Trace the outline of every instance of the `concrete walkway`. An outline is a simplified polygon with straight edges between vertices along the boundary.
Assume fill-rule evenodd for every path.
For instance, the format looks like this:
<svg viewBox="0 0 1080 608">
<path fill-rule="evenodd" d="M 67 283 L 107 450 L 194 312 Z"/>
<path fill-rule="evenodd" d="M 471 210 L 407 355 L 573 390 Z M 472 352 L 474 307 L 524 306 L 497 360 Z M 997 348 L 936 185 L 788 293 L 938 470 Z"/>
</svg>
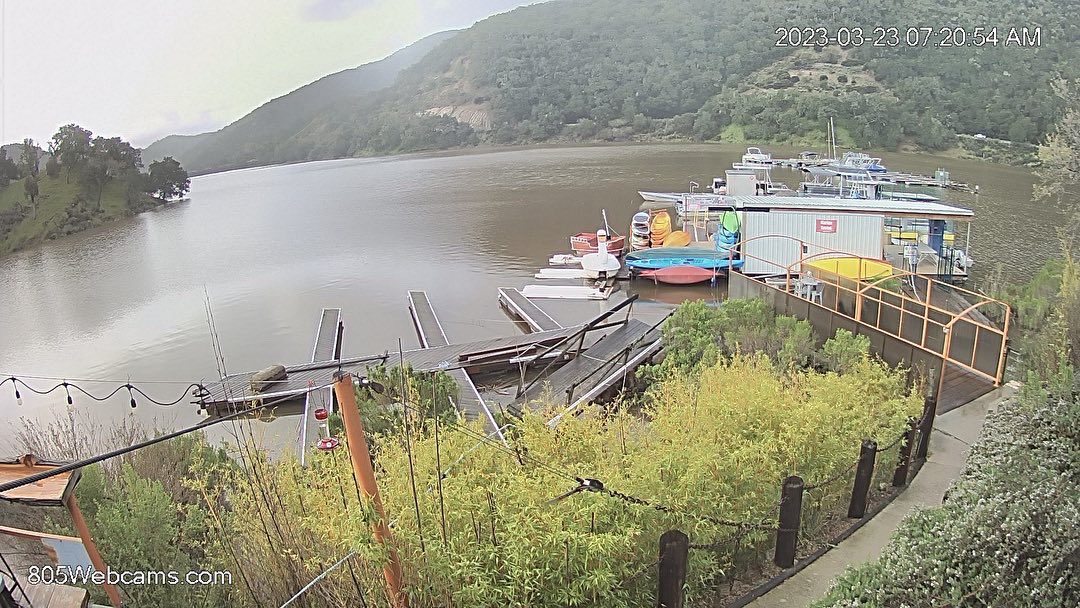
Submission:
<svg viewBox="0 0 1080 608">
<path fill-rule="evenodd" d="M 945 491 L 962 470 L 971 444 L 979 437 L 987 412 L 1016 393 L 1018 385 L 1011 383 L 965 405 L 937 417 L 927 460 L 908 488 L 864 526 L 811 564 L 748 606 L 754 608 L 772 607 L 797 608 L 805 607 L 826 594 L 835 580 L 850 566 L 856 566 L 877 558 L 903 519 L 915 509 L 940 505 Z"/>
</svg>

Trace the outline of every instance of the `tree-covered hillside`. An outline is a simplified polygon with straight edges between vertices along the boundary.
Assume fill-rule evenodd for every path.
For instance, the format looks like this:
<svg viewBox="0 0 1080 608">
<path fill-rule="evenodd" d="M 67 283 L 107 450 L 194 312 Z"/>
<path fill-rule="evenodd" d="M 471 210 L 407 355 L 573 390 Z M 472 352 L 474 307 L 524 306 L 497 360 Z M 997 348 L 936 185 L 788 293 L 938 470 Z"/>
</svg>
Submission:
<svg viewBox="0 0 1080 608">
<path fill-rule="evenodd" d="M 1040 142 L 1058 115 L 1059 102 L 1051 93 L 1051 80 L 1080 72 L 1080 28 L 1067 16 L 1063 0 L 1025 0 L 1004 4 L 991 0 L 760 0 L 752 4 L 731 0 L 555 0 L 490 17 L 446 41 L 400 74 L 395 84 L 369 96 L 331 105 L 282 138 L 263 148 L 231 147 L 232 159 L 257 164 L 444 148 L 481 142 L 501 144 L 564 140 L 584 141 L 644 138 L 745 139 L 755 141 L 821 141 L 830 115 L 850 146 L 881 148 L 911 145 L 930 150 L 953 146 L 959 133 L 1032 143 Z M 834 40 L 841 27 L 849 34 L 860 27 L 863 39 L 840 49 Z M 797 28 L 806 44 L 795 48 L 777 29 Z M 1028 28 L 1024 44 L 1008 38 L 1012 28 Z M 825 28 L 831 43 L 814 46 L 819 27 Z M 997 43 L 988 41 L 989 28 L 997 28 Z M 961 41 L 968 45 L 936 48 L 938 44 Z M 928 26 L 911 37 L 908 26 Z M 1038 26 L 1038 45 L 1031 39 Z"/>
<path fill-rule="evenodd" d="M 455 34 L 451 31 L 431 35 L 399 51 L 384 59 L 329 75 L 266 103 L 240 119 L 218 131 L 191 136 L 169 136 L 147 147 L 143 154 L 148 162 L 172 156 L 193 172 L 242 167 L 251 164 L 266 164 L 267 159 L 276 158 L 278 145 L 303 128 L 321 111 L 340 104 L 357 106 L 361 96 L 391 85 L 400 71 L 416 62 L 432 49 Z"/>
</svg>

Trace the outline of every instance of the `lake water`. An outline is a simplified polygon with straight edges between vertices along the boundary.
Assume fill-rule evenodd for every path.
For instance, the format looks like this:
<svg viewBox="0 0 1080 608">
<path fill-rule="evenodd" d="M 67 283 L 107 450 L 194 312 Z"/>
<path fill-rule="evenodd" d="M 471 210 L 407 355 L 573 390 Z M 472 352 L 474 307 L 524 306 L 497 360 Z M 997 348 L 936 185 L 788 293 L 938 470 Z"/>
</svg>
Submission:
<svg viewBox="0 0 1080 608">
<path fill-rule="evenodd" d="M 524 287 L 552 253 L 566 252 L 568 234 L 597 228 L 605 208 L 613 228 L 622 232 L 640 203 L 637 190 L 685 190 L 690 179 L 705 184 L 740 158 L 742 148 L 713 145 L 645 145 L 531 149 L 323 162 L 221 173 L 193 179 L 189 201 L 0 260 L 0 374 L 178 383 L 145 385 L 158 400 L 173 400 L 187 383 L 218 378 L 203 297 L 209 294 L 227 369 L 237 371 L 308 360 L 321 307 L 341 307 L 345 326 L 344 356 L 358 355 L 417 345 L 406 304 L 407 289 L 427 290 L 452 341 L 507 335 L 516 331 L 497 304 L 497 287 Z M 976 280 L 1001 262 L 1014 280 L 1023 280 L 1058 248 L 1054 228 L 1062 223 L 1062 213 L 1030 202 L 1033 177 L 1025 170 L 923 155 L 883 154 L 889 168 L 927 174 L 946 166 L 955 179 L 980 185 L 980 196 L 948 193 L 945 198 L 976 209 L 972 254 L 977 261 Z M 41 398 L 25 393 L 20 407 L 7 384 L 0 393 L 0 430 L 16 426 L 19 418 L 48 419 L 66 409 L 63 391 Z M 643 318 L 658 318 L 666 306 L 688 297 L 717 297 L 709 288 L 658 288 L 643 282 L 638 285 Z M 187 399 L 171 409 L 144 404 L 134 412 L 142 420 L 170 429 L 201 419 Z M 99 404 L 76 393 L 73 400 L 83 416 L 105 421 L 129 413 L 127 395 Z M 544 306 L 560 321 L 587 319 L 610 304 L 556 301 Z M 797 173 L 777 168 L 773 179 L 796 185 Z M 82 386 L 101 393 L 117 385 L 80 382 Z M 9 433 L 4 432 L 0 452 L 7 452 Z M 55 382 L 26 379 L 38 388 Z"/>
</svg>

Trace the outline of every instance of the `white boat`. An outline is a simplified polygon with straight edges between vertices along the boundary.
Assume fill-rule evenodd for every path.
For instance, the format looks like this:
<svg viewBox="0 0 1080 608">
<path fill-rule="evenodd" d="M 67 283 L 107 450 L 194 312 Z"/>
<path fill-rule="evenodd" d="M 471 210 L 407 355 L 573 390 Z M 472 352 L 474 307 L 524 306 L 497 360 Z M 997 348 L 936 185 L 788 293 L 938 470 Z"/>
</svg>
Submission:
<svg viewBox="0 0 1080 608">
<path fill-rule="evenodd" d="M 758 147 L 748 147 L 746 152 L 742 157 L 742 163 L 746 164 L 763 165 L 769 165 L 773 164 L 773 160 L 771 154 L 762 152 Z"/>
<path fill-rule="evenodd" d="M 584 255 L 581 260 L 581 265 L 587 278 L 597 279 L 614 277 L 621 268 L 621 263 L 617 257 L 607 252 L 608 243 L 606 231 L 602 229 L 597 231 L 597 252 Z"/>
<path fill-rule="evenodd" d="M 846 152 L 839 161 L 827 165 L 828 168 L 844 175 L 864 175 L 870 173 L 883 173 L 888 170 L 880 163 L 881 159 L 876 157 L 871 157 L 867 154 L 854 152 Z"/>
</svg>

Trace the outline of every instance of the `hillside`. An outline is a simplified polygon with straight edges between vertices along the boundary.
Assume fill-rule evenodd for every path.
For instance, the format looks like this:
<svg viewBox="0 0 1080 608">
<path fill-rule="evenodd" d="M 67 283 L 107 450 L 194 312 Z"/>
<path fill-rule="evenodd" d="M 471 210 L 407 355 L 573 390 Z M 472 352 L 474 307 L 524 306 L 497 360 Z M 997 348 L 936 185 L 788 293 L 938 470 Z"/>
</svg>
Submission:
<svg viewBox="0 0 1080 608">
<path fill-rule="evenodd" d="M 242 158 L 248 165 L 441 149 L 478 143 L 517 144 L 550 141 L 622 141 L 640 139 L 748 140 L 758 142 L 823 142 L 827 118 L 833 117 L 848 146 L 940 150 L 956 146 L 958 133 L 1031 144 L 1041 141 L 1059 114 L 1059 102 L 1050 92 L 1052 79 L 1080 74 L 1080 29 L 1060 11 L 1061 0 L 1030 0 L 1002 5 L 992 0 L 917 0 L 903 4 L 881 0 L 760 0 L 751 7 L 735 0 L 556 0 L 493 16 L 450 38 L 400 73 L 393 85 L 292 121 L 285 105 L 279 105 L 278 121 L 289 126 L 272 132 L 247 117 L 219 134 L 242 125 L 261 138 L 262 145 L 236 144 L 222 137 L 214 145 L 220 154 L 187 159 L 194 169 L 223 168 Z M 865 40 L 859 48 L 784 46 L 776 30 L 793 27 L 864 28 Z M 936 24 L 921 48 L 874 46 L 888 38 L 874 31 L 875 24 Z M 948 39 L 941 26 L 998 27 L 997 46 L 935 48 L 935 43 Z M 1011 26 L 1041 27 L 1039 45 L 1009 44 L 1008 33 Z M 191 155 L 212 144 L 206 142 L 192 148 Z"/>
<path fill-rule="evenodd" d="M 327 108 L 344 103 L 356 105 L 358 97 L 391 85 L 401 70 L 415 63 L 437 45 L 450 38 L 457 32 L 440 32 L 423 39 L 381 60 L 329 75 L 266 103 L 240 119 L 216 132 L 189 136 L 173 135 L 153 143 L 142 152 L 146 163 L 171 155 L 193 173 L 265 163 L 276 157 L 276 147 L 306 126 L 314 117 Z"/>
</svg>

